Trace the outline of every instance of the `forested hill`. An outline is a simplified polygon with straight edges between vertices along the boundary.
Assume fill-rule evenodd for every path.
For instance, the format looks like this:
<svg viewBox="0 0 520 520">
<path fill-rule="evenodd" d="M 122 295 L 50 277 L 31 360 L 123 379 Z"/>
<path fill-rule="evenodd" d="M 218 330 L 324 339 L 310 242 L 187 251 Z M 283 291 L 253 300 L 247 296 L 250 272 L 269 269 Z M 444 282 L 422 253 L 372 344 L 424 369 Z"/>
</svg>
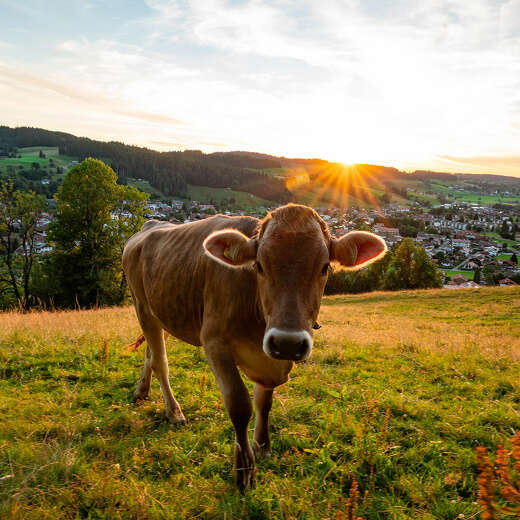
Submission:
<svg viewBox="0 0 520 520">
<path fill-rule="evenodd" d="M 109 164 L 116 172 L 121 182 L 125 183 L 128 177 L 141 178 L 149 181 L 151 185 L 167 195 L 185 196 L 187 184 L 201 185 L 216 188 L 228 188 L 251 193 L 261 198 L 281 202 L 287 202 L 293 199 L 282 178 L 268 174 L 262 170 L 273 168 L 278 168 L 282 165 L 279 160 L 258 155 L 225 153 L 204 154 L 200 151 L 160 152 L 141 147 L 127 145 L 119 142 L 104 142 L 76 136 L 66 133 L 27 127 L 12 128 L 0 125 L 0 155 L 6 155 L 18 148 L 33 146 L 49 146 L 58 147 L 60 154 L 76 157 L 81 160 L 87 157 L 100 158 Z"/>
</svg>

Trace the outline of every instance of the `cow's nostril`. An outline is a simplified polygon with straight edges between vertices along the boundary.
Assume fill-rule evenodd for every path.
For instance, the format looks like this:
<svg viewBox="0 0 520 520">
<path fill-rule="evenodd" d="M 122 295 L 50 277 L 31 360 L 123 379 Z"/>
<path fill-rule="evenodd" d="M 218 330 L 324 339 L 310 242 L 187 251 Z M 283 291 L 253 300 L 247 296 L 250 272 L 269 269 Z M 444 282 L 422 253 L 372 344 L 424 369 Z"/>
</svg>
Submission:
<svg viewBox="0 0 520 520">
<path fill-rule="evenodd" d="M 269 345 L 271 353 L 275 356 L 279 356 L 280 355 L 280 351 L 276 343 L 276 340 L 274 336 L 271 336 L 269 339 Z"/>
</svg>

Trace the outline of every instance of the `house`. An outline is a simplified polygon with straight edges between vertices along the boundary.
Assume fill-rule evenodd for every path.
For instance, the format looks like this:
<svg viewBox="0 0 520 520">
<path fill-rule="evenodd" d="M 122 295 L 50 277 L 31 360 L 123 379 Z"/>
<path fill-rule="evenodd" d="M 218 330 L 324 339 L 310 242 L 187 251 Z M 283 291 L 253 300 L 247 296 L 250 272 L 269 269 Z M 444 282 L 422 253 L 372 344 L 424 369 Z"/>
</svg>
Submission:
<svg viewBox="0 0 520 520">
<path fill-rule="evenodd" d="M 452 281 L 448 282 L 447 284 L 443 285 L 443 288 L 447 289 L 451 289 L 472 288 L 480 288 L 480 285 L 471 280 L 466 280 L 466 281 L 459 284 L 455 283 Z"/>
<path fill-rule="evenodd" d="M 467 282 L 468 280 L 469 279 L 464 276 L 459 274 L 456 274 L 452 276 L 450 281 L 457 285 L 459 285 Z"/>
<path fill-rule="evenodd" d="M 504 287 L 510 286 L 514 286 L 518 285 L 518 284 L 509 278 L 505 278 L 501 280 L 499 280 L 499 286 Z"/>
</svg>

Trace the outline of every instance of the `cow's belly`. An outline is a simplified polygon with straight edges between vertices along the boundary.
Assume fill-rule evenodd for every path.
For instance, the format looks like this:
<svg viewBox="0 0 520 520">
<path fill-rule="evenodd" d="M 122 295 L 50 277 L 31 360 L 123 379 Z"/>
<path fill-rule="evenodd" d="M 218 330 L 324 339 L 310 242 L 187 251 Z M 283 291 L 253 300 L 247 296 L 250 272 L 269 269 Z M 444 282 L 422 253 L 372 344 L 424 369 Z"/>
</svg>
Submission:
<svg viewBox="0 0 520 520">
<path fill-rule="evenodd" d="M 151 300 L 150 305 L 151 310 L 156 318 L 158 318 L 165 330 L 178 339 L 187 343 L 197 346 L 201 346 L 200 334 L 202 317 L 202 305 L 194 298 L 190 300 L 184 295 L 170 291 L 169 298 L 164 301 Z"/>
<path fill-rule="evenodd" d="M 289 374 L 294 364 L 292 361 L 278 360 L 271 358 L 264 353 L 260 346 L 247 345 L 241 344 L 234 349 L 234 356 L 237 364 L 248 378 L 254 382 L 259 384 L 266 388 L 272 389 L 287 382 L 289 378 Z"/>
</svg>

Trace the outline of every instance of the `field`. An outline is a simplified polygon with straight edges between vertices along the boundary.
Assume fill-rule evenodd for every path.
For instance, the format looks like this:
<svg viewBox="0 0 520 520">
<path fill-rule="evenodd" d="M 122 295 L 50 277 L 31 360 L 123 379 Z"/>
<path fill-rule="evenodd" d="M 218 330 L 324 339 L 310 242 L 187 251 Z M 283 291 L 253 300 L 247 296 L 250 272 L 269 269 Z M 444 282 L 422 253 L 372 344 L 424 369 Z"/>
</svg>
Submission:
<svg viewBox="0 0 520 520">
<path fill-rule="evenodd" d="M 444 270 L 445 275 L 451 277 L 455 275 L 460 275 L 464 276 L 469 280 L 473 280 L 474 278 L 474 271 L 468 271 L 448 270 Z"/>
<path fill-rule="evenodd" d="M 223 188 L 216 188 L 187 184 L 187 197 L 173 196 L 167 196 L 147 182 L 138 181 L 137 179 L 129 179 L 128 184 L 162 199 L 169 199 L 182 200 L 189 202 L 195 200 L 202 204 L 216 203 L 220 203 L 225 199 L 227 205 L 244 209 L 251 208 L 255 208 L 259 206 L 269 206 L 276 205 L 277 203 L 257 197 L 249 193 Z M 234 203 L 229 203 L 230 199 L 234 199 Z"/>
<path fill-rule="evenodd" d="M 506 203 L 519 204 L 520 202 L 520 197 L 512 195 L 505 196 L 497 195 L 489 195 L 476 193 L 472 191 L 459 191 L 454 189 L 452 185 L 456 182 L 444 181 L 436 181 L 431 183 L 432 189 L 438 193 L 452 196 L 455 200 L 460 201 L 487 205 L 491 205 L 499 203 L 508 204 Z"/>
<path fill-rule="evenodd" d="M 268 206 L 277 205 L 276 202 L 266 200 L 249 193 L 223 188 L 214 188 L 203 186 L 192 185 L 188 184 L 188 200 L 196 200 L 201 203 L 209 203 L 212 201 L 218 203 L 225 199 L 228 201 L 232 198 L 236 201 L 232 204 L 245 208 L 251 208 L 261 206 Z"/>
<path fill-rule="evenodd" d="M 30 169 L 33 163 L 38 163 L 41 168 L 46 168 L 47 175 L 44 177 L 53 181 L 62 182 L 65 175 L 57 173 L 57 167 L 62 167 L 65 173 L 69 168 L 70 162 L 76 158 L 64 155 L 59 155 L 59 151 L 57 147 L 27 147 L 18 149 L 18 154 L 22 157 L 8 158 L 0 158 L 0 177 L 8 171 L 8 167 L 13 167 L 17 168 L 21 166 L 25 169 Z M 39 152 L 41 150 L 46 154 L 46 158 L 39 158 Z M 53 162 L 51 165 L 50 158 Z"/>
<path fill-rule="evenodd" d="M 129 401 L 142 364 L 142 352 L 132 353 L 120 347 L 135 338 L 139 331 L 132 308 L 28 314 L 6 313 L 0 316 L 0 477 L 0 517 L 19 519 L 106 518 L 213 518 L 340 519 L 354 478 L 359 484 L 361 497 L 357 514 L 364 519 L 439 519 L 476 518 L 480 510 L 477 501 L 475 446 L 494 448 L 519 430 L 520 288 L 483 288 L 479 290 L 446 291 L 442 290 L 338 296 L 324 299 L 312 358 L 294 370 L 291 381 L 277 391 L 272 413 L 273 458 L 259 461 L 256 488 L 242 495 L 235 490 L 231 477 L 232 428 L 201 350 L 171 339 L 168 344 L 173 392 L 182 404 L 188 423 L 183 429 L 172 428 L 163 420 L 160 392 L 154 380 L 150 401 L 136 406 Z"/>
</svg>

